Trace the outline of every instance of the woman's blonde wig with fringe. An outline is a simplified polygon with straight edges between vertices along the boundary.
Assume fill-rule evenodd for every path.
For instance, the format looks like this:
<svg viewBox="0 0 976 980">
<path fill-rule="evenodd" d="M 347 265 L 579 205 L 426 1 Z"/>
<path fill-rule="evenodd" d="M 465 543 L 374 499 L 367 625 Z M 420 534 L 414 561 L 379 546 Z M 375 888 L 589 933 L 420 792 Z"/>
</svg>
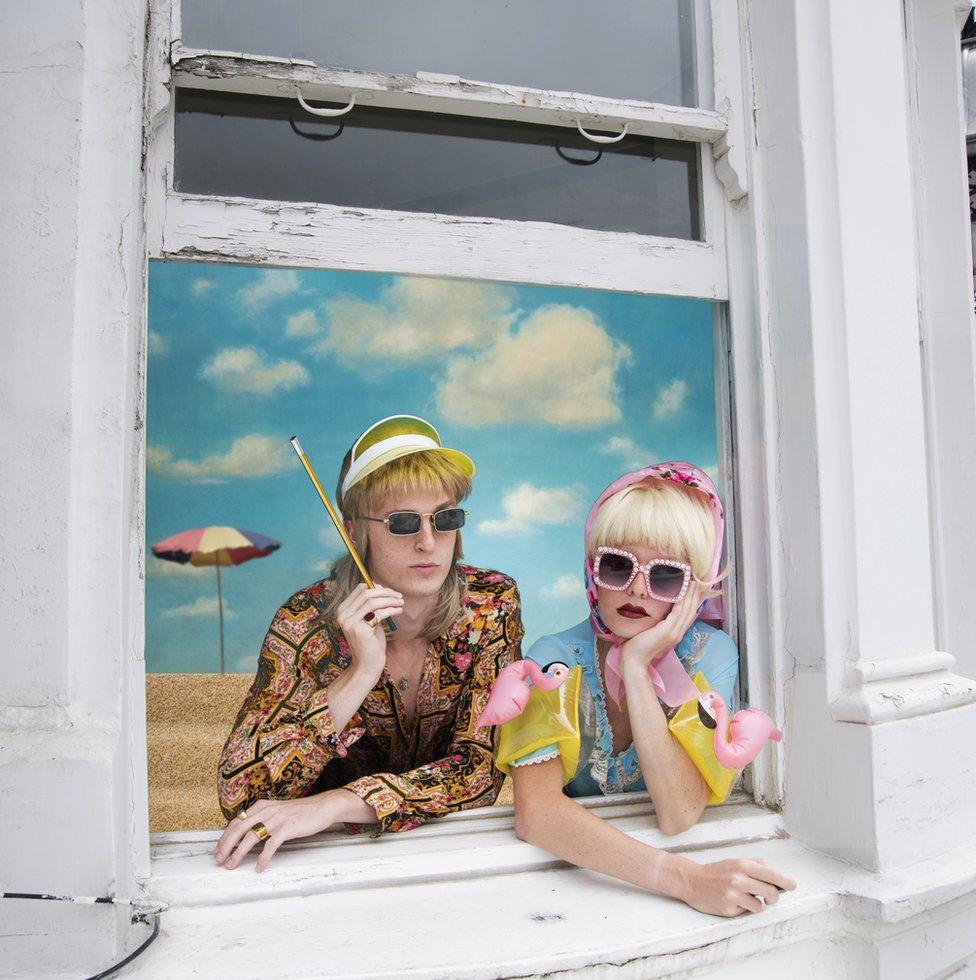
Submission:
<svg viewBox="0 0 976 980">
<path fill-rule="evenodd" d="M 344 518 L 374 516 L 391 493 L 442 490 L 446 498 L 457 505 L 471 493 L 472 482 L 449 458 L 435 450 L 424 450 L 395 459 L 362 479 L 343 496 L 337 487 L 336 499 Z M 457 570 L 457 562 L 463 556 L 460 530 L 457 534 L 453 563 L 443 584 L 437 604 L 423 634 L 428 640 L 444 635 L 460 616 L 466 583 Z M 328 619 L 333 619 L 340 604 L 362 580 L 351 557 L 344 555 L 333 564 L 329 577 L 336 582 L 336 586 L 324 611 Z M 353 521 L 350 536 L 368 568 L 368 522 Z M 340 488 L 348 465 L 348 453 L 338 480 Z"/>
<path fill-rule="evenodd" d="M 705 581 L 711 568 L 716 545 L 714 523 L 705 498 L 701 492 L 673 482 L 651 477 L 626 487 L 608 499 L 596 514 L 586 542 L 587 556 L 594 555 L 598 547 L 646 546 L 659 555 L 690 563 L 696 580 Z"/>
</svg>

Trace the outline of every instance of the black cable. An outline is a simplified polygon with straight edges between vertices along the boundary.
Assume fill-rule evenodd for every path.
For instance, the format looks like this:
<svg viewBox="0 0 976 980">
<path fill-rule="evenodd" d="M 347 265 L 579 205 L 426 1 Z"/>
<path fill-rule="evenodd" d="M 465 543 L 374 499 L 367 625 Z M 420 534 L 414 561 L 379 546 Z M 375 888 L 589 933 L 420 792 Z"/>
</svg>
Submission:
<svg viewBox="0 0 976 980">
<path fill-rule="evenodd" d="M 148 914 L 152 916 L 153 928 L 149 937 L 136 949 L 122 960 L 85 980 L 101 980 L 114 974 L 146 950 L 158 936 L 160 928 L 159 911 L 149 911 L 137 913 L 132 919 L 133 923 L 137 921 L 146 922 Z M 9 898 L 35 900 L 63 901 L 81 905 L 102 904 L 133 904 L 128 902 L 120 902 L 109 896 L 87 897 L 46 893 L 0 892 L 0 898 Z"/>
<path fill-rule="evenodd" d="M 151 913 L 153 920 L 153 929 L 151 934 L 137 949 L 120 961 L 107 969 L 85 980 L 101 980 L 114 974 L 124 966 L 128 964 L 148 948 L 155 940 L 158 936 L 160 927 L 159 917 L 159 913 Z M 140 916 L 138 920 L 145 921 L 144 916 Z"/>
</svg>

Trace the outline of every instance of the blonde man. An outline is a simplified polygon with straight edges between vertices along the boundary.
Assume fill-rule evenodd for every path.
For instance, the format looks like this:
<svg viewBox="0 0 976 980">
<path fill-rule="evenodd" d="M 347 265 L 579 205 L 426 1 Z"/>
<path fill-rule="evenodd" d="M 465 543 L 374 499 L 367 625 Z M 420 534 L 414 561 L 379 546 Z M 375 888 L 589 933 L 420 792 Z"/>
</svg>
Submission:
<svg viewBox="0 0 976 980">
<path fill-rule="evenodd" d="M 374 423 L 357 439 L 343 461 L 336 496 L 345 525 L 378 587 L 366 589 L 348 555 L 335 563 L 328 577 L 296 593 L 277 611 L 262 647 L 257 674 L 222 752 L 218 770 L 218 795 L 229 824 L 215 850 L 216 861 L 231 870 L 260 841 L 265 842 L 256 866 L 262 872 L 283 841 L 316 833 L 338 822 L 375 825 L 377 832 L 407 830 L 446 813 L 494 803 L 502 776 L 493 766 L 491 731 L 474 727 L 499 670 L 519 657 L 523 632 L 518 591 L 511 577 L 459 563 L 465 513 L 459 506 L 470 492 L 475 465 L 464 453 L 443 447 L 434 426 L 414 416 L 396 416 Z M 383 620 L 396 619 L 396 632 L 384 628 Z"/>
</svg>

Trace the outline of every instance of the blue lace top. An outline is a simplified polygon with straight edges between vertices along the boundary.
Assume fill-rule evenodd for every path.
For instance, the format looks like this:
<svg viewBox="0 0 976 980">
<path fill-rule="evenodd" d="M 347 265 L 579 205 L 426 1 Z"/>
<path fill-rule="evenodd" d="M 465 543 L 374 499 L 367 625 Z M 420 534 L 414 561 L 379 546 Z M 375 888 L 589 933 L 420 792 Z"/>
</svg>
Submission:
<svg viewBox="0 0 976 980">
<path fill-rule="evenodd" d="M 579 762 L 576 773 L 563 790 L 571 797 L 588 796 L 646 789 L 634 744 L 618 755 L 613 755 L 612 734 L 607 714 L 604 688 L 597 661 L 596 635 L 586 620 L 568 630 L 539 638 L 525 655 L 543 667 L 555 661 L 581 667 L 585 682 L 580 689 L 579 720 L 581 739 Z M 731 713 L 733 693 L 738 671 L 738 654 L 736 646 L 726 633 L 697 620 L 688 630 L 676 648 L 677 655 L 691 677 L 700 670 L 712 689 L 724 698 Z M 555 745 L 541 747 L 512 763 L 517 766 L 541 762 L 557 756 L 558 751 Z"/>
</svg>

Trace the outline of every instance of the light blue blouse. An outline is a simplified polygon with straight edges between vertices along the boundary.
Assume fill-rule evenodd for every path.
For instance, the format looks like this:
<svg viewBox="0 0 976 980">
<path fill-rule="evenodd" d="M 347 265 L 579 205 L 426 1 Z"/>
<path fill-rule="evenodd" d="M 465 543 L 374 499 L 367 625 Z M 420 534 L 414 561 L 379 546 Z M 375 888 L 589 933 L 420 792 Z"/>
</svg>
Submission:
<svg viewBox="0 0 976 980">
<path fill-rule="evenodd" d="M 570 667 L 580 665 L 585 681 L 580 690 L 579 719 L 581 738 L 579 762 L 576 773 L 563 790 L 571 797 L 596 795 L 645 789 L 635 745 L 631 744 L 623 753 L 614 756 L 612 746 L 612 734 L 607 714 L 604 689 L 597 663 L 596 638 L 589 619 L 568 630 L 539 638 L 524 656 L 544 667 L 556 660 Z M 676 648 L 677 655 L 690 676 L 701 671 L 710 687 L 724 698 L 731 713 L 733 693 L 738 671 L 738 654 L 736 646 L 726 633 L 697 620 L 688 630 Z M 557 746 L 552 745 L 539 748 L 512 763 L 518 767 L 557 757 Z"/>
</svg>

